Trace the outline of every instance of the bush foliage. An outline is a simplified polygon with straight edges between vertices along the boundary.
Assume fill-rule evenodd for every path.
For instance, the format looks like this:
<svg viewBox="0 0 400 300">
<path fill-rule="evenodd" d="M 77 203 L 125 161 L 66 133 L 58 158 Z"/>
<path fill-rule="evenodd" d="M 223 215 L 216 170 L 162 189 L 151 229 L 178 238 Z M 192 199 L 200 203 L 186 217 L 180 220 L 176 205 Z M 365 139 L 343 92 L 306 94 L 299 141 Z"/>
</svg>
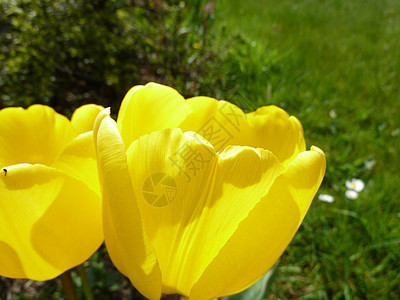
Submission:
<svg viewBox="0 0 400 300">
<path fill-rule="evenodd" d="M 124 94 L 134 85 L 154 81 L 171 84 L 184 94 L 191 95 L 201 92 L 201 81 L 212 83 L 208 72 L 217 59 L 215 53 L 208 45 L 209 28 L 213 22 L 213 3 L 202 0 L 176 1 L 93 0 L 89 1 L 81 0 L 16 0 L 0 2 L 0 106 L 27 106 L 33 103 L 41 103 L 51 105 L 57 110 L 67 114 L 80 105 L 86 103 L 96 103 L 117 108 Z"/>
</svg>

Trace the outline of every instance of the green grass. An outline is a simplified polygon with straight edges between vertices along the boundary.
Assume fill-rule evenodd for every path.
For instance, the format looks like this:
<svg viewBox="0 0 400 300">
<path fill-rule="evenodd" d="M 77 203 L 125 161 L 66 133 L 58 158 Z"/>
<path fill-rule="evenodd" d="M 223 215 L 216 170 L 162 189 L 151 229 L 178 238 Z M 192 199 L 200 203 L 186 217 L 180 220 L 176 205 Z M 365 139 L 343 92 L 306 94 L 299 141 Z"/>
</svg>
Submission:
<svg viewBox="0 0 400 300">
<path fill-rule="evenodd" d="M 216 9 L 216 21 L 227 42 L 234 35 L 240 34 L 246 42 L 231 49 L 227 54 L 228 68 L 236 83 L 226 97 L 246 109 L 253 109 L 259 105 L 276 104 L 299 118 L 304 127 L 306 140 L 309 146 L 313 144 L 323 149 L 327 156 L 327 172 L 320 191 L 335 196 L 335 203 L 329 204 L 314 200 L 309 212 L 298 233 L 282 258 L 271 298 L 348 299 L 392 299 L 400 297 L 400 193 L 398 187 L 400 180 L 398 169 L 400 165 L 399 145 L 400 141 L 400 32 L 400 2 L 393 0 L 359 0 L 343 1 L 339 0 L 273 1 L 259 0 L 233 1 L 219 0 Z M 357 200 L 347 200 L 344 195 L 344 182 L 353 177 L 361 178 L 367 185 Z"/>
</svg>

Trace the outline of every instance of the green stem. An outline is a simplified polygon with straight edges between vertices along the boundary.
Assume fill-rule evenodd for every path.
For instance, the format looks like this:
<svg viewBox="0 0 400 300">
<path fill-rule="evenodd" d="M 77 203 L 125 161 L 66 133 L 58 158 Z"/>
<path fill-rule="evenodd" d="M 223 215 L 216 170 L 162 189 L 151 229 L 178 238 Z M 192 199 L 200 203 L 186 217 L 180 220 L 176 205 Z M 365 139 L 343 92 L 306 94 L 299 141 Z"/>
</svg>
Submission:
<svg viewBox="0 0 400 300">
<path fill-rule="evenodd" d="M 78 300 L 78 298 L 76 292 L 74 283 L 73 283 L 70 270 L 67 270 L 67 271 L 60 275 L 61 282 L 63 287 L 65 296 L 67 300 Z"/>
<path fill-rule="evenodd" d="M 83 291 L 86 299 L 89 300 L 94 300 L 94 297 L 86 270 L 84 266 L 83 265 L 79 265 L 77 268 L 79 274 L 81 279 Z"/>
</svg>

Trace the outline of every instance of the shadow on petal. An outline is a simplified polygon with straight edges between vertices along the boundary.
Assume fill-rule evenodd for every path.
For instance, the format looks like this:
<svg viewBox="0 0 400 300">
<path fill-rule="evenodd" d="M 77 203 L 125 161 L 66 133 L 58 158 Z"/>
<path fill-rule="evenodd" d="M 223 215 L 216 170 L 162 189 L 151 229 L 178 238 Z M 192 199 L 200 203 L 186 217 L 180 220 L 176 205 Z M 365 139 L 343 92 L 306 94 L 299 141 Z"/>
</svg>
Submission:
<svg viewBox="0 0 400 300">
<path fill-rule="evenodd" d="M 265 274 L 281 255 L 293 237 L 301 220 L 301 212 L 295 200 L 289 191 L 285 187 L 287 183 L 281 175 L 275 181 L 268 193 L 249 213 L 247 217 L 239 225 L 237 229 L 221 249 L 218 254 L 207 267 L 191 291 L 189 296 L 195 299 L 210 299 L 237 293 L 249 287 Z"/>
<path fill-rule="evenodd" d="M 24 278 L 26 277 L 23 265 L 22 264 L 17 253 L 10 245 L 3 241 L 0 241 L 0 275 L 5 276 L 11 278 Z"/>
<path fill-rule="evenodd" d="M 42 216 L 33 225 L 31 232 L 31 242 L 34 248 L 41 257 L 61 273 L 85 261 L 96 251 L 103 241 L 103 237 L 101 219 L 101 205 L 99 197 L 84 184 L 68 177 L 65 177 L 64 182 L 59 192 L 51 202 L 51 204 Z"/>
<path fill-rule="evenodd" d="M 221 159 L 219 167 L 217 171 L 223 174 L 231 174 L 234 176 L 227 176 L 224 178 L 224 182 L 232 184 L 239 188 L 244 188 L 259 183 L 266 169 L 265 167 L 265 163 L 262 159 L 261 154 L 256 149 L 248 147 L 233 146 L 229 146 L 219 155 Z"/>
</svg>

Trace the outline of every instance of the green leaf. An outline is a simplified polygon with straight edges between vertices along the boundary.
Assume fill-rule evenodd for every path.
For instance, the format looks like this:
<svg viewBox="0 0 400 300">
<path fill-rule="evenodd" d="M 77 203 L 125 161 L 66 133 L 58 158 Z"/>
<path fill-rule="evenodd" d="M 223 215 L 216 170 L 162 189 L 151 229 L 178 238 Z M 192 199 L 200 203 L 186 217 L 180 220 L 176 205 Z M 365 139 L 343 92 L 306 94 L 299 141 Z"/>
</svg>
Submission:
<svg viewBox="0 0 400 300">
<path fill-rule="evenodd" d="M 249 288 L 237 294 L 225 297 L 224 300 L 260 300 L 266 298 L 270 290 L 275 278 L 277 267 L 279 263 L 279 259 L 266 274 L 259 280 Z"/>
</svg>

